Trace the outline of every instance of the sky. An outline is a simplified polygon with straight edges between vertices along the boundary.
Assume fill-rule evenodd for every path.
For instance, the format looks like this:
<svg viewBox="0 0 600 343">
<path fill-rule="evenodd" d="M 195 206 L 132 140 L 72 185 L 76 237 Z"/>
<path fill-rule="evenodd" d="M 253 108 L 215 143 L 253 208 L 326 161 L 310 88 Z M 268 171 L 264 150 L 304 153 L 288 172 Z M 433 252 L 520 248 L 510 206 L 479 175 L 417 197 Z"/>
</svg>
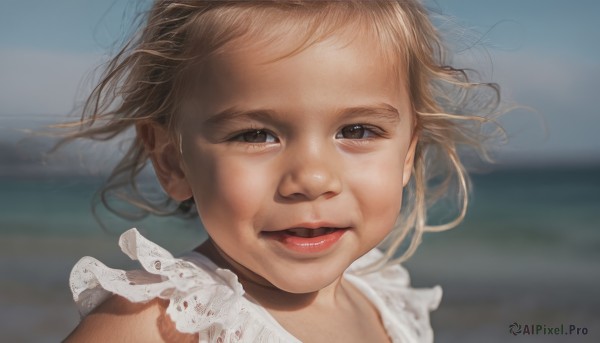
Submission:
<svg viewBox="0 0 600 343">
<path fill-rule="evenodd" d="M 596 16 L 600 11 L 600 2 L 588 0 L 572 2 L 561 0 L 460 0 L 427 0 L 427 5 L 436 13 L 444 16 L 435 22 L 457 49 L 457 66 L 477 68 L 487 80 L 500 83 L 505 99 L 532 109 L 512 111 L 501 120 L 509 132 L 509 144 L 499 151 L 498 159 L 507 165 L 520 166 L 556 166 L 600 164 L 600 139 L 596 132 L 600 127 L 600 115 L 596 101 L 598 94 L 597 80 L 600 76 L 600 46 L 596 44 L 600 31 Z M 148 6 L 149 0 L 1 0 L 0 5 L 0 160 L 5 168 L 29 161 L 40 144 L 33 141 L 19 142 L 19 149 L 14 149 L 14 144 L 24 137 L 24 133 L 40 124 L 61 121 L 89 89 L 94 70 L 114 51 L 114 42 L 128 33 L 128 24 L 138 11 Z"/>
</svg>

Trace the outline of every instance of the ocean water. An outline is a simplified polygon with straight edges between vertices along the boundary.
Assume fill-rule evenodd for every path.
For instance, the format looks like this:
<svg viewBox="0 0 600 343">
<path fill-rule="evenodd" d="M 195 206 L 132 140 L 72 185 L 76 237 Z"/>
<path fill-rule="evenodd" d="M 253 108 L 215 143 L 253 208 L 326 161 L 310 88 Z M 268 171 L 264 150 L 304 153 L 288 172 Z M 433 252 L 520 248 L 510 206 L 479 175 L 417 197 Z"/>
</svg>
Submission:
<svg viewBox="0 0 600 343">
<path fill-rule="evenodd" d="M 415 287 L 443 286 L 444 294 L 440 307 L 430 315 L 438 342 L 504 342 L 513 340 L 527 342 L 563 342 L 567 337 L 542 335 L 514 336 L 509 333 L 509 324 L 586 327 L 588 335 L 568 336 L 572 342 L 598 342 L 600 336 L 600 169 L 512 170 L 472 176 L 475 188 L 466 220 L 456 228 L 445 232 L 426 234 L 416 254 L 406 264 Z M 124 268 L 136 266 L 117 247 L 118 234 L 132 227 L 137 227 L 148 237 L 176 254 L 193 248 L 206 237 L 197 218 L 191 221 L 154 217 L 135 222 L 119 220 L 101 212 L 111 232 L 104 232 L 91 214 L 90 201 L 101 180 L 83 177 L 5 178 L 0 180 L 0 329 L 4 341 L 33 342 L 53 342 L 61 340 L 76 326 L 79 319 L 68 288 L 68 275 L 73 265 L 84 255 L 94 256 L 110 266 Z"/>
</svg>

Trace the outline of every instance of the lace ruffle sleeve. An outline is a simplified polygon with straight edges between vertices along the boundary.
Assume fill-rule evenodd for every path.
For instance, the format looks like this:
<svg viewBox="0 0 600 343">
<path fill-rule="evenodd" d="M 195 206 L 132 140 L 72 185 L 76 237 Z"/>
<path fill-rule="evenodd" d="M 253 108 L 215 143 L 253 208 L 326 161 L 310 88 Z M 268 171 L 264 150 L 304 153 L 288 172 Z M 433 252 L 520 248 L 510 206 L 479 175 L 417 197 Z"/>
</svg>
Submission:
<svg viewBox="0 0 600 343">
<path fill-rule="evenodd" d="M 243 316 L 233 315 L 242 313 L 242 296 L 244 291 L 235 274 L 226 269 L 216 269 L 213 275 L 186 260 L 174 258 L 169 252 L 146 239 L 135 228 L 123 233 L 119 242 L 122 251 L 134 260 L 139 260 L 144 270 L 127 271 L 109 268 L 94 258 L 84 257 L 74 267 L 70 276 L 70 288 L 81 315 L 84 316 L 105 300 L 110 294 L 117 294 L 133 302 L 146 302 L 155 298 L 170 299 L 167 312 L 175 323 L 178 330 L 185 333 L 195 333 L 208 329 L 216 330 L 220 327 L 236 327 L 236 321 L 243 320 Z"/>
<path fill-rule="evenodd" d="M 357 275 L 356 271 L 378 260 L 383 255 L 378 249 L 374 249 L 350 266 L 346 274 L 348 279 L 363 291 L 373 302 L 379 308 L 384 325 L 394 342 L 433 342 L 433 331 L 431 326 L 429 313 L 438 308 L 442 295 L 442 289 L 439 285 L 429 288 L 411 288 L 410 283 L 410 278 L 406 269 L 398 264 L 385 267 L 378 271 L 363 275 Z"/>
</svg>

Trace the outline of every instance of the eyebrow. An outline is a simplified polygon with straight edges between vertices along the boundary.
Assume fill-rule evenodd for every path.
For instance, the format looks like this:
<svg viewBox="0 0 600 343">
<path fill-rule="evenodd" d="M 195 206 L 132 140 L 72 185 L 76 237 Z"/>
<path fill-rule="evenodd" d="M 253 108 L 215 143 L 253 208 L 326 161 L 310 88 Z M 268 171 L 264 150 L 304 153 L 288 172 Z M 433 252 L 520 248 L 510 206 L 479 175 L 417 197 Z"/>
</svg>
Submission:
<svg viewBox="0 0 600 343">
<path fill-rule="evenodd" d="M 362 116 L 372 116 L 389 122 L 394 124 L 401 121 L 401 117 L 400 113 L 397 108 L 389 104 L 385 103 L 379 103 L 381 104 L 352 107 L 341 110 L 337 115 L 344 118 L 350 118 Z"/>
<path fill-rule="evenodd" d="M 393 106 L 386 103 L 379 103 L 381 104 L 357 106 L 341 109 L 336 114 L 336 118 L 350 118 L 364 116 L 373 116 L 393 124 L 399 123 L 401 119 L 400 112 Z M 268 121 L 274 121 L 279 112 L 269 109 L 241 110 L 231 107 L 215 114 L 209 117 L 203 124 L 214 127 L 230 121 L 239 120 L 246 120 L 250 119 Z"/>
<path fill-rule="evenodd" d="M 261 120 L 273 120 L 277 113 L 276 111 L 268 109 L 244 110 L 240 110 L 233 107 L 217 113 L 209 117 L 204 123 L 205 125 L 210 126 L 218 126 L 227 122 L 238 120 L 250 119 Z"/>
</svg>

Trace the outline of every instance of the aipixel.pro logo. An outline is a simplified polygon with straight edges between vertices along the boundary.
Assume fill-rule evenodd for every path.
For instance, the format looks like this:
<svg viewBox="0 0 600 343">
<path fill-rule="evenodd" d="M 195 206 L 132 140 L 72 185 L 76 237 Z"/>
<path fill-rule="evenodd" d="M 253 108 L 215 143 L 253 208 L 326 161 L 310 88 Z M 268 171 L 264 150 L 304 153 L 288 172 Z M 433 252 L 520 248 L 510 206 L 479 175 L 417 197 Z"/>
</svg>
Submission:
<svg viewBox="0 0 600 343">
<path fill-rule="evenodd" d="M 561 324 L 557 326 L 551 326 L 544 324 L 524 324 L 522 325 L 516 322 L 509 325 L 509 333 L 515 336 L 520 335 L 587 335 L 589 331 L 586 327 L 579 327 L 575 325 L 571 324 L 569 325 Z"/>
</svg>

